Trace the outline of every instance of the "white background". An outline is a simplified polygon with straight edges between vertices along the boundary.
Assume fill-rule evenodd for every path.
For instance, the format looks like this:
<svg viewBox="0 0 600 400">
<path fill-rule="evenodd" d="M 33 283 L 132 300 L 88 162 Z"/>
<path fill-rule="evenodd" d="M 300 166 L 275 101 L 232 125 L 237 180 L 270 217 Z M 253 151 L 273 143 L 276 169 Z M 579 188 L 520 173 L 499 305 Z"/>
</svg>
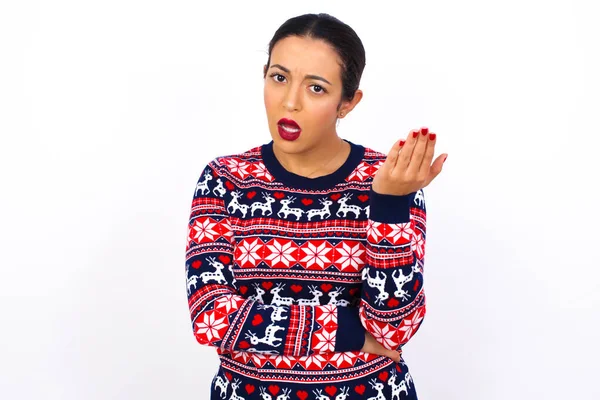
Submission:
<svg viewBox="0 0 600 400">
<path fill-rule="evenodd" d="M 600 284 L 598 168 L 597 161 L 600 70 L 598 14 L 591 1 L 464 1 L 366 2 L 362 1 L 232 2 L 103 0 L 99 1 L 8 1 L 0 5 L 0 202 L 1 277 L 0 397 L 8 399 L 208 399 L 209 382 L 218 365 L 214 349 L 200 346 L 193 337 L 187 309 L 184 258 L 187 219 L 195 184 L 204 165 L 215 156 L 241 152 L 270 140 L 262 96 L 262 68 L 267 59 L 267 45 L 275 30 L 288 18 L 308 12 L 328 12 L 354 27 L 366 47 L 367 64 L 360 87 L 366 94 L 357 108 L 339 124 L 339 136 L 384 152 L 412 128 L 427 126 L 439 135 L 437 151 L 450 153 L 443 172 L 425 191 L 428 210 L 428 234 L 425 281 L 429 312 L 421 329 L 404 350 L 421 400 L 600 399 L 598 381 Z"/>
</svg>

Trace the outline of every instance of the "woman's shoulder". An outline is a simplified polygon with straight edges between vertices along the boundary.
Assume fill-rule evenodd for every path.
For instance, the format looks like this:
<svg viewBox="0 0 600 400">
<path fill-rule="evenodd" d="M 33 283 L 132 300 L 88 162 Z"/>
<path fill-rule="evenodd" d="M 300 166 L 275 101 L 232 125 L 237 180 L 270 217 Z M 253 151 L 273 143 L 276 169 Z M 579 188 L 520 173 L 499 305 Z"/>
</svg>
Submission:
<svg viewBox="0 0 600 400">
<path fill-rule="evenodd" d="M 264 167 L 262 161 L 262 144 L 258 145 L 255 145 L 242 151 L 234 153 L 216 155 L 209 159 L 209 161 L 204 163 L 204 169 L 209 169 L 213 171 L 213 173 L 224 177 L 239 179 L 244 179 Z"/>
<path fill-rule="evenodd" d="M 216 166 L 224 166 L 231 164 L 235 164 L 252 163 L 257 161 L 261 156 L 261 149 L 262 145 L 257 145 L 243 151 L 235 153 L 217 155 L 210 161 Z"/>
<path fill-rule="evenodd" d="M 379 164 L 384 162 L 387 156 L 387 154 L 381 152 L 367 145 L 350 142 L 355 146 L 362 148 L 364 148 L 363 157 L 363 162 L 372 165 Z"/>
</svg>

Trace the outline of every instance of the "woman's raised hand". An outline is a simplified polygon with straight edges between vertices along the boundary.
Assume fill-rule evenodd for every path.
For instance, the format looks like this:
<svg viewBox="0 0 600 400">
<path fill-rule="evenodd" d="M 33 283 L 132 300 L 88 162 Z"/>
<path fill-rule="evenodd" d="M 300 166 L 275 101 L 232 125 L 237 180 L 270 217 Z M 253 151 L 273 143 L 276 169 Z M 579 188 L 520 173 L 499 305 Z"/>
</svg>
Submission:
<svg viewBox="0 0 600 400">
<path fill-rule="evenodd" d="M 386 160 L 381 166 L 373 179 L 372 188 L 377 194 L 406 195 L 417 191 L 427 186 L 440 173 L 447 154 L 442 154 L 432 163 L 436 141 L 436 133 L 428 133 L 428 128 L 424 127 L 416 130 L 411 130 L 406 140 L 401 140 L 394 145 L 388 154 Z"/>
</svg>

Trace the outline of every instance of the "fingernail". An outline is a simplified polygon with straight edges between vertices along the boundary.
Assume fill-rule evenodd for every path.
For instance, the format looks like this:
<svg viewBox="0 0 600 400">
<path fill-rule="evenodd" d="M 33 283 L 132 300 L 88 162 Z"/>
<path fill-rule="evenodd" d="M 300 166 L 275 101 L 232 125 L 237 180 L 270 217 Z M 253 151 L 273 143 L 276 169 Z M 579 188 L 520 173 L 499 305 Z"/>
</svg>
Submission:
<svg viewBox="0 0 600 400">
<path fill-rule="evenodd" d="M 413 138 L 416 138 L 418 136 L 419 132 L 418 131 L 414 131 L 416 132 L 413 132 Z"/>
<path fill-rule="evenodd" d="M 443 161 L 443 164 L 445 162 L 448 157 L 447 155 L 446 155 Z"/>
<path fill-rule="evenodd" d="M 401 140 L 400 139 L 399 144 L 400 147 L 404 145 L 405 144 L 405 140 Z"/>
<path fill-rule="evenodd" d="M 421 128 L 421 132 L 423 135 L 427 135 L 428 131 L 428 128 L 427 127 L 423 127 Z"/>
<path fill-rule="evenodd" d="M 429 136 L 430 140 L 434 140 L 436 139 L 436 135 L 435 133 L 431 133 Z"/>
</svg>

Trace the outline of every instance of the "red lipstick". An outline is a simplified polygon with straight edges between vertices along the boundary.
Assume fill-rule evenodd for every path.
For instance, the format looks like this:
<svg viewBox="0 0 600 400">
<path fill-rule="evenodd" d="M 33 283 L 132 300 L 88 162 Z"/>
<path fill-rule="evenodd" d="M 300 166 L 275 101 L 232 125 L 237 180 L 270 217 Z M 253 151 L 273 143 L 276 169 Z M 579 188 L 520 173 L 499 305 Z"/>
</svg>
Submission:
<svg viewBox="0 0 600 400">
<path fill-rule="evenodd" d="M 299 126 L 295 121 L 290 119 L 283 118 L 278 121 L 278 131 L 281 138 L 285 140 L 291 141 L 296 140 L 300 136 L 301 130 Z"/>
</svg>

